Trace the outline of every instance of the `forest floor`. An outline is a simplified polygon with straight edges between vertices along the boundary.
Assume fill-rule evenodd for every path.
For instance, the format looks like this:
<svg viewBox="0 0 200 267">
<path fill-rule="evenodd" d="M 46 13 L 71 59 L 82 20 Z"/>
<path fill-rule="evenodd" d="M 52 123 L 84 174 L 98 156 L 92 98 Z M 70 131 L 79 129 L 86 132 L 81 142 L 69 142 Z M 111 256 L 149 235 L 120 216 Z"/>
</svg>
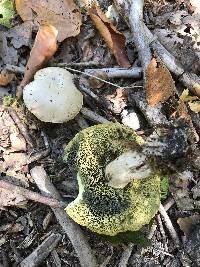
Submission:
<svg viewBox="0 0 200 267">
<path fill-rule="evenodd" d="M 151 267 L 157 266 L 172 267 L 200 266 L 200 156 L 199 152 L 200 118 L 200 4 L 198 0 L 146 0 L 143 9 L 143 21 L 139 17 L 134 20 L 134 14 L 130 13 L 130 0 L 97 1 L 102 11 L 108 15 L 112 25 L 106 22 L 102 15 L 98 15 L 101 22 L 94 23 L 94 17 L 98 10 L 89 15 L 86 7 L 87 1 L 77 1 L 81 11 L 82 22 L 79 34 L 70 35 L 63 30 L 64 26 L 60 24 L 62 35 L 59 35 L 57 51 L 41 62 L 39 68 L 47 66 L 64 67 L 74 74 L 76 86 L 83 94 L 85 108 L 73 120 L 57 124 L 42 122 L 29 112 L 21 99 L 14 100 L 19 92 L 19 85 L 28 71 L 26 67 L 38 30 L 38 24 L 25 18 L 31 9 L 37 21 L 42 21 L 32 7 L 22 9 L 18 6 L 10 28 L 0 25 L 0 69 L 0 185 L 0 266 L 6 267 L 11 266 L 88 266 Z M 75 199 L 78 193 L 78 185 L 73 173 L 63 161 L 64 148 L 75 135 L 83 129 L 96 124 L 110 121 L 122 123 L 132 128 L 146 140 L 156 132 L 165 149 L 151 148 L 151 153 L 170 170 L 168 178 L 169 186 L 165 197 L 162 201 L 163 209 L 159 211 L 144 232 L 150 243 L 146 246 L 125 240 L 115 244 L 81 226 L 74 226 L 71 221 L 61 222 L 63 214 L 60 210 L 59 203 L 68 203 Z M 41 166 L 39 175 L 45 176 L 44 169 L 48 177 L 48 183 L 55 185 L 46 200 L 42 199 L 42 194 L 34 178 L 34 169 Z M 32 60 L 28 80 L 32 80 L 39 63 Z M 36 54 L 46 51 L 45 44 L 35 45 Z M 56 197 L 55 187 L 60 194 L 59 202 L 52 204 L 51 199 Z M 153 61 L 148 62 L 148 51 L 150 51 Z M 123 71 L 119 74 L 115 74 L 119 65 Z M 126 38 L 125 45 L 121 44 L 120 38 Z M 76 246 L 76 239 L 81 242 L 82 247 Z M 110 34 L 111 41 L 107 40 L 105 34 Z M 34 1 L 20 1 L 27 5 Z M 84 265 L 88 254 L 89 265 Z M 64 1 L 54 0 L 54 5 Z M 120 34 L 111 28 L 116 27 Z M 99 33 L 99 27 L 105 27 Z M 132 1 L 139 4 L 143 1 Z M 133 29 L 134 24 L 139 30 Z M 45 12 L 51 17 L 51 12 Z M 106 72 L 100 69 L 108 68 Z M 79 256 L 83 253 L 83 259 Z M 143 26 L 143 22 L 148 29 Z"/>
</svg>

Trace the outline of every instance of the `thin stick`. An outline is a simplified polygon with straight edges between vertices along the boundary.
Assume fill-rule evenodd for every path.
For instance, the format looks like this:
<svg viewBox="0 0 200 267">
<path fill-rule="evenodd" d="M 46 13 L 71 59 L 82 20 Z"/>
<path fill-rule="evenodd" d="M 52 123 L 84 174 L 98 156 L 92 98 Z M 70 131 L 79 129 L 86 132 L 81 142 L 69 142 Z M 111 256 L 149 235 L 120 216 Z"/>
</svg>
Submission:
<svg viewBox="0 0 200 267">
<path fill-rule="evenodd" d="M 146 39 L 146 37 L 144 31 L 143 16 L 143 12 L 144 0 L 132 0 L 131 7 L 130 5 L 130 10 L 129 21 L 133 35 L 134 42 L 136 46 L 143 69 L 144 77 L 145 79 L 145 73 L 150 62 L 152 57 L 149 45 Z"/>
<path fill-rule="evenodd" d="M 61 239 L 62 237 L 62 235 L 57 233 L 57 234 L 52 233 L 52 234 L 43 241 L 32 253 L 21 262 L 20 267 L 35 267 L 42 263 L 45 258 L 49 255 L 51 251 L 53 251 Z"/>
<path fill-rule="evenodd" d="M 173 225 L 172 224 L 172 223 L 169 217 L 162 204 L 160 204 L 160 206 L 159 211 L 168 230 L 174 242 L 177 246 L 178 247 L 180 247 L 180 240 Z"/>
<path fill-rule="evenodd" d="M 85 107 L 83 107 L 80 111 L 84 117 L 96 123 L 110 123 L 110 121 L 109 121 L 105 118 L 104 117 L 99 115 L 91 110 Z"/>
<path fill-rule="evenodd" d="M 28 128 L 26 125 L 27 124 L 22 123 L 17 113 L 12 107 L 8 107 L 7 109 L 9 113 L 9 114 L 19 129 L 21 133 L 25 139 L 26 141 L 30 146 L 32 149 L 34 146 L 34 144 L 32 139 L 29 133 Z"/>
<path fill-rule="evenodd" d="M 169 197 L 165 202 L 163 205 L 165 210 L 166 211 L 168 211 L 175 203 L 175 199 L 174 201 L 173 197 Z"/>
<path fill-rule="evenodd" d="M 93 69 L 86 69 L 84 72 L 88 74 L 91 74 L 96 76 L 101 77 L 108 79 L 119 78 L 133 78 L 137 79 L 142 77 L 142 68 L 138 67 L 130 68 L 129 69 L 125 68 L 120 68 L 114 67 L 116 68 L 111 68 Z"/>
<path fill-rule="evenodd" d="M 95 61 L 88 61 L 86 62 L 77 62 L 61 63 L 51 63 L 48 65 L 53 66 L 57 65 L 55 66 L 60 67 L 69 67 L 67 66 L 76 67 L 82 67 L 86 68 L 84 67 L 98 66 L 103 65 L 99 62 Z"/>
<path fill-rule="evenodd" d="M 119 85 L 108 81 L 104 79 L 98 77 L 94 75 L 88 74 L 90 73 L 83 72 L 79 70 L 74 69 L 69 67 L 63 67 L 66 69 L 76 73 L 83 74 L 83 75 L 91 77 L 101 81 L 105 83 L 113 86 L 117 88 L 121 87 L 122 88 L 126 88 L 124 89 L 128 88 L 143 87 L 141 86 L 127 86 L 123 87 Z"/>
<path fill-rule="evenodd" d="M 84 236 L 81 230 L 77 224 L 68 217 L 66 212 L 62 209 L 58 208 L 52 208 L 53 211 L 64 232 L 67 234 L 76 252 L 82 267 L 96 267 L 97 263 L 95 258 L 92 254 L 92 252 L 88 242 Z M 30 170 L 32 177 L 42 193 L 46 196 L 50 196 L 59 200 L 59 201 L 63 201 L 61 197 L 56 189 L 50 181 L 43 167 L 41 166 L 37 166 Z"/>
<path fill-rule="evenodd" d="M 13 184 L 9 182 L 1 180 L 0 181 L 0 188 L 2 188 L 8 190 L 12 192 L 12 191 L 23 196 L 27 199 L 44 204 L 54 208 L 59 207 L 63 207 L 64 205 L 56 199 L 55 199 L 48 197 L 43 196 L 40 194 L 24 188 Z"/>
<path fill-rule="evenodd" d="M 123 252 L 119 263 L 118 267 L 124 267 L 128 266 L 128 262 L 133 250 L 133 246 L 134 246 L 131 242 Z"/>
</svg>

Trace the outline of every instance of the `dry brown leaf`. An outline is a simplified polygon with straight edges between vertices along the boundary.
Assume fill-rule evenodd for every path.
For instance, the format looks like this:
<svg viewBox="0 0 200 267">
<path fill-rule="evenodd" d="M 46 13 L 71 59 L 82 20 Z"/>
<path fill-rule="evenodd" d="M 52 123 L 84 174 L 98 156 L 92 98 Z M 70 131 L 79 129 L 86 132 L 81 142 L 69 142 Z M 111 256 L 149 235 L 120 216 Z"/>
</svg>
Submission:
<svg viewBox="0 0 200 267">
<path fill-rule="evenodd" d="M 42 25 L 39 30 L 36 36 L 36 38 L 32 49 L 30 55 L 29 59 L 26 66 L 24 77 L 17 89 L 17 98 L 21 98 L 24 86 L 32 80 L 34 75 L 36 71 L 40 69 L 44 63 L 45 63 L 53 56 L 57 49 L 57 36 L 58 32 L 56 28 L 54 26 L 50 25 Z"/>
<path fill-rule="evenodd" d="M 68 37 L 75 36 L 80 33 L 81 19 L 81 15 L 78 9 L 73 0 L 15 0 L 16 5 L 16 9 L 21 18 L 25 21 L 33 21 L 35 25 L 49 24 L 54 26 L 58 31 L 58 41 L 60 42 Z"/>
<path fill-rule="evenodd" d="M 15 75 L 13 73 L 9 73 L 5 70 L 3 70 L 0 74 L 0 86 L 6 86 L 14 79 Z"/>
<path fill-rule="evenodd" d="M 119 65 L 123 67 L 130 67 L 130 64 L 127 55 L 125 51 L 125 36 L 116 29 L 116 28 L 110 21 L 102 11 L 98 5 L 94 2 L 89 10 L 89 14 L 96 27 L 99 31 L 106 43 L 113 53 Z"/>
<path fill-rule="evenodd" d="M 115 113 L 120 114 L 125 107 L 127 106 L 127 96 L 126 91 L 122 88 L 117 88 L 116 93 L 115 95 L 109 95 L 105 98 L 107 99 L 111 102 L 113 103 L 113 109 Z"/>
<path fill-rule="evenodd" d="M 175 90 L 175 85 L 171 75 L 169 71 L 166 67 L 162 62 L 157 62 L 155 58 L 153 58 L 148 66 L 146 73 L 146 90 L 147 100 L 150 106 L 154 106 L 160 102 L 165 102 L 168 98 L 174 94 Z"/>
<path fill-rule="evenodd" d="M 194 226 L 198 224 L 200 224 L 200 216 L 199 214 L 195 214 L 189 217 L 182 218 L 178 218 L 177 223 L 179 224 L 180 228 L 184 233 L 186 235 L 188 235 L 191 231 Z"/>
</svg>

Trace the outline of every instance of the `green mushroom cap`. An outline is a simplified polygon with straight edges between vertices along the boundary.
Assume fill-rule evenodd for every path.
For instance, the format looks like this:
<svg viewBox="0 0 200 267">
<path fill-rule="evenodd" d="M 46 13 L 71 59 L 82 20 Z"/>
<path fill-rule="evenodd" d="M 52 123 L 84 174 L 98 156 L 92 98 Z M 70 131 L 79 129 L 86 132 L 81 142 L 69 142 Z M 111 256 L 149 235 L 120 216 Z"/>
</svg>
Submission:
<svg viewBox="0 0 200 267">
<path fill-rule="evenodd" d="M 153 175 L 144 179 L 133 180 L 123 188 L 114 188 L 108 185 L 108 181 L 105 175 L 105 169 L 108 164 L 124 153 L 131 150 L 140 150 L 140 146 L 144 141 L 131 129 L 118 123 L 110 123 L 108 124 L 103 124 L 90 127 L 78 133 L 68 144 L 65 151 L 64 160 L 76 170 L 79 189 L 78 197 L 66 207 L 66 211 L 69 216 L 80 225 L 85 226 L 94 232 L 112 236 L 120 232 L 139 230 L 142 226 L 149 223 L 151 219 L 158 211 L 160 202 L 160 176 L 153 170 Z"/>
</svg>

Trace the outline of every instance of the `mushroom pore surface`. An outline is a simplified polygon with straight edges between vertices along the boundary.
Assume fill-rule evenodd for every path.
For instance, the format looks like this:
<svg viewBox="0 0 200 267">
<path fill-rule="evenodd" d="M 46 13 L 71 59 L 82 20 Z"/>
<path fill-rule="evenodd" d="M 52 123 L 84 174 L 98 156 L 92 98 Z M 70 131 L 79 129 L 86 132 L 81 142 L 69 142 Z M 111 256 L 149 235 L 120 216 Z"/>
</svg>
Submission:
<svg viewBox="0 0 200 267">
<path fill-rule="evenodd" d="M 64 159 L 73 170 L 77 173 L 77 177 L 79 188 L 79 193 L 76 199 L 66 207 L 66 211 L 71 218 L 79 224 L 85 226 L 91 230 L 100 234 L 111 235 L 115 235 L 120 232 L 139 230 L 142 226 L 149 223 L 151 219 L 158 211 L 160 202 L 160 175 L 153 169 L 145 179 L 133 179 L 125 186 L 121 188 L 115 188 L 109 185 L 109 182 L 105 174 L 106 166 L 124 153 L 131 151 L 136 151 L 140 150 L 140 146 L 144 141 L 131 129 L 118 123 L 111 123 L 93 126 L 83 130 L 76 135 L 67 145 L 65 151 Z M 139 166 L 136 164 L 131 162 L 132 167 Z"/>
<path fill-rule="evenodd" d="M 34 81 L 25 86 L 23 93 L 24 102 L 28 109 L 32 113 L 39 119 L 45 122 L 60 123 L 68 121 L 74 118 L 79 112 L 82 106 L 83 102 L 83 97 L 81 93 L 75 86 L 73 82 L 73 75 L 66 70 L 58 67 L 50 67 L 39 70 L 34 77 Z"/>
</svg>

